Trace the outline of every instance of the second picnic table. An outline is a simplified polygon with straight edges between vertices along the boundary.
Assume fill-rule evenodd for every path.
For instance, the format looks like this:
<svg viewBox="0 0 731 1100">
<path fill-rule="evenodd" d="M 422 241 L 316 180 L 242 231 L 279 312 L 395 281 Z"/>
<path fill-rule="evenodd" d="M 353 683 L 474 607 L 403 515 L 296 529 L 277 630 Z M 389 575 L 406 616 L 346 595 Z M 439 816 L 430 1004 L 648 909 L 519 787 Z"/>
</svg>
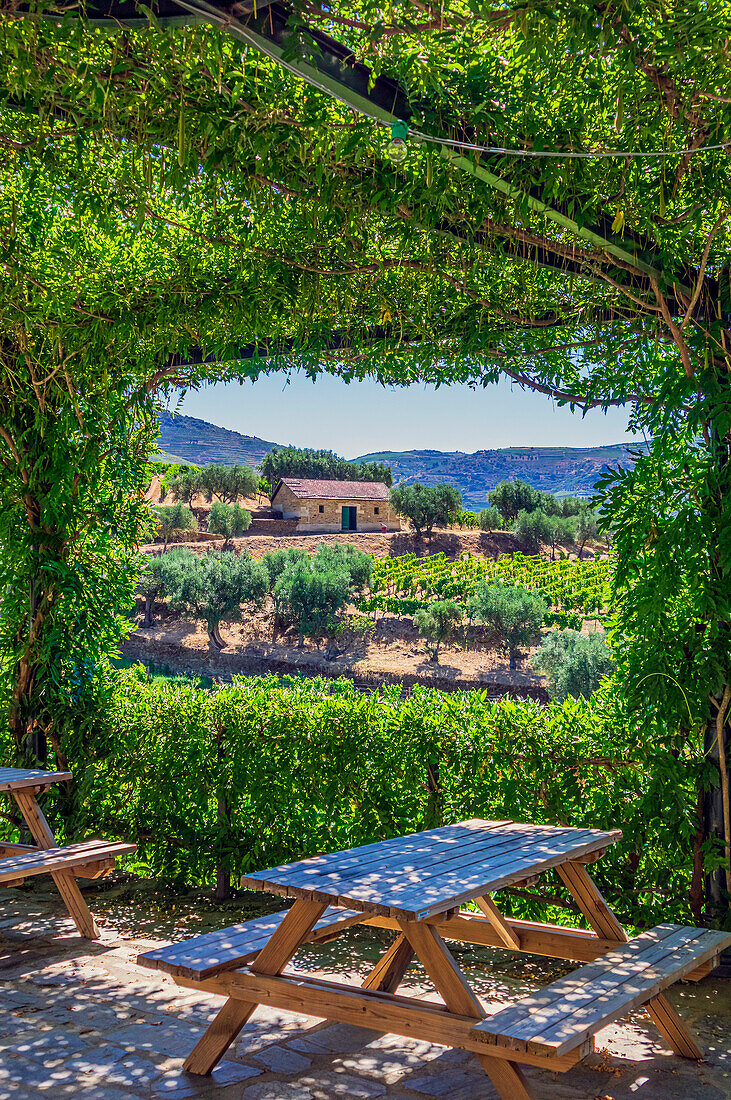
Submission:
<svg viewBox="0 0 731 1100">
<path fill-rule="evenodd" d="M 707 974 L 731 939 L 727 933 L 667 924 L 629 940 L 585 868 L 621 837 L 621 832 L 475 820 L 307 859 L 242 877 L 242 885 L 296 899 L 289 910 L 145 953 L 137 962 L 170 973 L 180 985 L 224 995 L 228 998 L 184 1064 L 191 1073 L 209 1074 L 260 1003 L 467 1050 L 475 1053 L 503 1100 L 528 1100 L 533 1094 L 520 1064 L 565 1072 L 593 1050 L 593 1036 L 602 1026 L 642 1004 L 676 1054 L 699 1059 L 702 1052 L 661 991 L 681 978 L 697 979 Z M 588 964 L 537 993 L 488 1016 L 446 946 L 444 938 L 571 960 Z M 360 987 L 282 971 L 302 944 L 330 940 L 355 923 L 394 929 L 398 936 Z M 555 868 L 591 928 L 585 930 L 504 917 L 490 896 L 506 887 L 522 884 Z M 415 955 L 443 1001 L 442 1005 L 395 993 Z M 459 909 L 469 901 L 476 901 L 480 914 Z"/>
</svg>

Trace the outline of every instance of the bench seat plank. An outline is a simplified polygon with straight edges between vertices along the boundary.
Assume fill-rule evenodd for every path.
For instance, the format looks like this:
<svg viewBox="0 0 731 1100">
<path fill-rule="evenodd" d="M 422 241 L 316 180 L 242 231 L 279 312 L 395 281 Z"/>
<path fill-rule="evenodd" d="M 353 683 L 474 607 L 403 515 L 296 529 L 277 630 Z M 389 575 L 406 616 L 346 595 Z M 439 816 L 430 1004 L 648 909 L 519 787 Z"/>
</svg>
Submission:
<svg viewBox="0 0 731 1100">
<path fill-rule="evenodd" d="M 147 968 L 161 970 L 173 975 L 200 981 L 225 971 L 235 969 L 254 958 L 266 944 L 289 910 L 265 916 L 149 951 L 138 956 L 137 963 Z M 352 925 L 363 922 L 363 912 L 330 907 L 316 923 L 307 940 L 311 942 L 326 939 Z"/>
<path fill-rule="evenodd" d="M 477 1024 L 473 1030 L 488 1043 L 523 1050 L 540 1051 L 562 1055 L 575 1048 L 607 1024 L 655 997 L 666 988 L 690 973 L 706 962 L 718 957 L 723 949 L 731 943 L 731 933 L 668 924 L 659 926 L 619 946 L 600 958 L 514 1005 L 501 1010 Z"/>
<path fill-rule="evenodd" d="M 0 858 L 0 884 L 13 881 L 20 878 L 57 871 L 73 871 L 74 868 L 100 861 L 111 861 L 118 856 L 129 854 L 136 850 L 136 845 L 123 842 L 107 842 L 99 840 L 88 840 L 66 846 L 32 850 Z"/>
</svg>

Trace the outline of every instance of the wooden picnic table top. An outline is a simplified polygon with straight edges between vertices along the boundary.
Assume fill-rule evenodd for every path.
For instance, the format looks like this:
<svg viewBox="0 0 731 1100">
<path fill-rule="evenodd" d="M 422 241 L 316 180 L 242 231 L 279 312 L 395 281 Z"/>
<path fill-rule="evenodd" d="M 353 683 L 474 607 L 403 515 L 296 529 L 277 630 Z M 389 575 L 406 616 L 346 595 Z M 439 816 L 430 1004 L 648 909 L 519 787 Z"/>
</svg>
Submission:
<svg viewBox="0 0 731 1100">
<path fill-rule="evenodd" d="M 240 885 L 290 897 L 311 899 L 407 920 L 423 920 L 545 871 L 554 866 L 598 852 L 621 839 L 621 830 L 601 830 L 521 824 L 510 821 L 469 820 L 458 824 L 310 858 L 243 876 Z"/>
<path fill-rule="evenodd" d="M 5 767 L 0 767 L 0 792 L 9 792 L 22 789 L 44 787 L 72 779 L 71 772 L 56 772 L 33 769 L 24 769 Z"/>
</svg>

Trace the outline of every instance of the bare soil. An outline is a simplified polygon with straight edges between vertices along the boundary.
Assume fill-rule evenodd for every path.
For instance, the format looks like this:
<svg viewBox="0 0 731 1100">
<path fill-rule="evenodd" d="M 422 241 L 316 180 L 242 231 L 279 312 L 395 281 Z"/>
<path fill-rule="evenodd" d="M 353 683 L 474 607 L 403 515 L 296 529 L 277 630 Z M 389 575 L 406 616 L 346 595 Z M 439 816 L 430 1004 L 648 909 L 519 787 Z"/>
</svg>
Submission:
<svg viewBox="0 0 731 1100">
<path fill-rule="evenodd" d="M 182 618 L 160 601 L 155 607 L 155 626 L 142 628 L 142 604 L 138 607 L 137 630 L 123 647 L 124 656 L 165 665 L 177 671 L 228 680 L 234 675 L 257 675 L 269 673 L 335 677 L 346 676 L 365 688 L 398 682 L 408 688 L 418 683 L 446 690 L 481 689 L 491 695 L 514 694 L 546 699 L 543 679 L 530 669 L 527 659 L 534 649 L 527 651 L 521 669 L 509 670 L 507 658 L 487 631 L 473 626 L 459 644 L 441 646 L 438 663 L 432 660 L 410 617 L 379 615 L 375 634 L 369 639 L 354 638 L 349 632 L 329 647 L 306 640 L 302 646 L 293 630 L 272 640 L 272 615 L 264 611 L 222 628 L 221 632 L 228 645 L 221 652 L 210 647 L 204 626 Z M 358 614 L 352 607 L 349 614 Z"/>
</svg>

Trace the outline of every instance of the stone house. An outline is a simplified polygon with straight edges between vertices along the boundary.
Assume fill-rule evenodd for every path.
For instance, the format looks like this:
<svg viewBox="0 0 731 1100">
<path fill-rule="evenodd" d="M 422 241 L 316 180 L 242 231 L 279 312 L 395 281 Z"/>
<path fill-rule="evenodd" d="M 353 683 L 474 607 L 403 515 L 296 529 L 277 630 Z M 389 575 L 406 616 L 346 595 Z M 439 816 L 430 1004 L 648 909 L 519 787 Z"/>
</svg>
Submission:
<svg viewBox="0 0 731 1100">
<path fill-rule="evenodd" d="M 390 506 L 388 487 L 383 483 L 308 479 L 287 477 L 279 481 L 272 494 L 271 501 L 273 511 L 284 519 L 296 519 L 298 532 L 380 531 L 384 526 L 388 531 L 400 530 L 400 520 Z"/>
</svg>

